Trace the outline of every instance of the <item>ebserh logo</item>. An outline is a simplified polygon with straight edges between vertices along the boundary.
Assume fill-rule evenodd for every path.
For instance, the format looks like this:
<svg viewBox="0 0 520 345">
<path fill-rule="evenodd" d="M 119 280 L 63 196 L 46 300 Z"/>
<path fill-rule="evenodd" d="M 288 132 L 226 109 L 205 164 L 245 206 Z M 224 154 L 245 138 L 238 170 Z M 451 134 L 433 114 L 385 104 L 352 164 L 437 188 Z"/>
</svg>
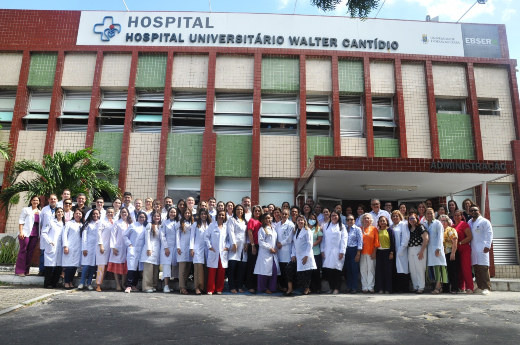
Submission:
<svg viewBox="0 0 520 345">
<path fill-rule="evenodd" d="M 465 39 L 465 43 L 468 45 L 498 45 L 498 40 L 494 39 L 484 38 L 474 38 L 468 37 L 466 38 Z"/>
<path fill-rule="evenodd" d="M 116 23 L 114 23 L 114 20 L 112 16 L 105 16 L 102 23 L 95 24 L 93 29 L 94 33 L 102 35 L 101 36 L 101 40 L 104 41 L 110 41 L 110 39 L 114 37 L 116 33 L 120 33 L 121 31 L 121 25 Z M 109 18 L 111 24 L 106 27 L 108 25 L 105 23 Z M 96 31 L 96 29 L 102 30 L 100 31 Z"/>
<path fill-rule="evenodd" d="M 428 43 L 428 39 L 427 34 L 423 34 L 422 37 L 422 41 L 425 45 L 426 44 Z"/>
</svg>

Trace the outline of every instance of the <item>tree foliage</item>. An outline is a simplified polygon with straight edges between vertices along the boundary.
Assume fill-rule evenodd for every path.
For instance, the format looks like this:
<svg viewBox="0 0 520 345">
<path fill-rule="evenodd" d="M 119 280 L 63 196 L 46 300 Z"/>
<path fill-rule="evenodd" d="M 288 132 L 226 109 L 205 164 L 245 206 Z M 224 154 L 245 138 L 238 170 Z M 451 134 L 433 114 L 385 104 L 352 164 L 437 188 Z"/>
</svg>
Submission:
<svg viewBox="0 0 520 345">
<path fill-rule="evenodd" d="M 380 0 L 348 0 L 346 4 L 347 11 L 351 17 L 367 18 L 370 12 L 375 9 L 379 7 Z M 335 10 L 343 1 L 341 0 L 311 0 L 312 5 L 326 12 Z"/>
<path fill-rule="evenodd" d="M 7 160 L 11 157 L 11 146 L 9 143 L 5 142 L 0 142 L 0 156 Z M 2 128 L 1 124 L 0 126 L 0 130 Z M 0 180 L 0 184 L 2 183 Z"/>
</svg>

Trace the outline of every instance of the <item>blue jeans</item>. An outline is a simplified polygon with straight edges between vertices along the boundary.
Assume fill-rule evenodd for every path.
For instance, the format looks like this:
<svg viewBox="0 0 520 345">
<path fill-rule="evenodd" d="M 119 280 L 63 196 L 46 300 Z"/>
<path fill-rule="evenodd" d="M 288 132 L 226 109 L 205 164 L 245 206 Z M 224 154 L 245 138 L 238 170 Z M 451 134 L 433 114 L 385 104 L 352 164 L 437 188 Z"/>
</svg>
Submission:
<svg viewBox="0 0 520 345">
<path fill-rule="evenodd" d="M 97 266 L 95 266 L 83 265 L 82 268 L 81 279 L 81 283 L 79 284 L 85 285 L 85 280 L 87 281 L 87 285 L 91 285 L 94 273 L 97 271 Z"/>
<path fill-rule="evenodd" d="M 44 250 L 42 249 L 40 250 L 39 267 L 39 272 L 42 273 L 44 272 Z"/>
<path fill-rule="evenodd" d="M 72 283 L 77 270 L 77 267 L 65 267 L 65 273 L 64 282 L 67 284 Z"/>
<path fill-rule="evenodd" d="M 359 268 L 359 262 L 355 262 L 355 258 L 358 250 L 357 247 L 347 247 L 345 257 L 344 268 L 344 272 L 347 284 L 347 288 L 350 290 L 357 290 L 358 286 Z"/>
</svg>

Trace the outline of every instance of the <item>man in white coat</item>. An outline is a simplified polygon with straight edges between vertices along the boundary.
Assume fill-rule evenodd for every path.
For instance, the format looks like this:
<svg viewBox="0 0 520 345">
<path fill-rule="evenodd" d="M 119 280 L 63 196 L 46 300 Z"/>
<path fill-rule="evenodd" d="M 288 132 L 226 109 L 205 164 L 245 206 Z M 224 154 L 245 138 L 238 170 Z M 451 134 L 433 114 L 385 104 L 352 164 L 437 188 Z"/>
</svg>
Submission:
<svg viewBox="0 0 520 345">
<path fill-rule="evenodd" d="M 472 235 L 471 245 L 472 253 L 471 252 L 473 266 L 478 290 L 482 290 L 482 295 L 489 295 L 491 290 L 489 270 L 490 261 L 489 254 L 493 239 L 493 233 L 492 226 L 489 220 L 481 216 L 478 206 L 474 205 L 470 207 L 470 214 L 472 218 L 468 223 L 471 229 Z"/>
<path fill-rule="evenodd" d="M 44 276 L 44 256 L 45 248 L 46 244 L 41 235 L 41 232 L 45 227 L 54 217 L 54 213 L 58 205 L 58 199 L 56 194 L 51 194 L 49 197 L 49 205 L 45 206 L 40 213 L 39 231 L 40 233 L 40 253 L 39 276 Z"/>
</svg>

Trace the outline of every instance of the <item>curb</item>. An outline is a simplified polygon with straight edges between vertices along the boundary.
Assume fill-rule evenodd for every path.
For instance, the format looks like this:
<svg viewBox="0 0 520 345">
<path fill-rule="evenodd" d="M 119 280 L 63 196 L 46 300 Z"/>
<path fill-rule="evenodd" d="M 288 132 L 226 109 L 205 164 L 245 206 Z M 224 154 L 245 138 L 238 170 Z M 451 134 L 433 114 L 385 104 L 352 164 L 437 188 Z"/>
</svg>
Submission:
<svg viewBox="0 0 520 345">
<path fill-rule="evenodd" d="M 46 299 L 50 297 L 66 293 L 68 293 L 76 291 L 78 289 L 73 289 L 65 291 L 60 291 L 48 294 L 42 295 L 32 299 L 22 302 L 21 303 L 11 307 L 0 310 L 0 315 L 3 315 L 29 305 L 36 302 Z"/>
</svg>

